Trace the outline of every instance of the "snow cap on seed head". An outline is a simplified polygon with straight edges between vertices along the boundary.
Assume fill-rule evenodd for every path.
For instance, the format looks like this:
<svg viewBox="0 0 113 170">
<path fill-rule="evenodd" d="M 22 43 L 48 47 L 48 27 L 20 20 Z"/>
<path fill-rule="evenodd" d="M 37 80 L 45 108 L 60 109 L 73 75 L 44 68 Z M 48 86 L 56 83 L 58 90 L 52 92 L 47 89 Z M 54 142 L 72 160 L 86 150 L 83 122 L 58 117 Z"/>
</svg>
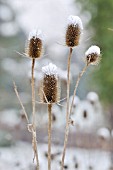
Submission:
<svg viewBox="0 0 113 170">
<path fill-rule="evenodd" d="M 33 29 L 29 34 L 28 40 L 29 40 L 34 37 L 37 38 L 41 39 L 42 41 L 43 39 L 42 31 L 40 29 L 36 30 L 38 29 Z"/>
<path fill-rule="evenodd" d="M 93 53 L 97 53 L 95 54 L 100 55 L 100 48 L 98 46 L 94 45 L 93 45 L 86 51 L 85 55 L 87 56 Z"/>
<path fill-rule="evenodd" d="M 77 16 L 73 16 L 71 14 L 68 18 L 68 24 L 66 32 L 66 38 L 65 36 L 66 40 L 65 38 L 66 42 L 66 45 L 71 48 L 72 48 L 79 45 L 80 36 L 82 31 L 83 27 L 81 19 Z"/>
<path fill-rule="evenodd" d="M 43 38 L 42 31 L 40 30 L 34 30 L 36 29 L 32 30 L 29 34 L 28 39 L 25 46 L 25 52 L 28 57 L 36 59 L 37 58 L 41 57 L 42 56 L 43 48 L 43 44 L 42 40 Z"/>
<path fill-rule="evenodd" d="M 87 64 L 96 65 L 100 62 L 101 58 L 100 52 L 100 48 L 98 46 L 94 45 L 92 45 L 85 53 L 86 60 Z"/>
<path fill-rule="evenodd" d="M 79 29 L 83 30 L 83 25 L 81 19 L 77 16 L 70 15 L 68 18 L 68 25 L 74 25 L 74 26 L 78 25 L 79 27 Z"/>
<path fill-rule="evenodd" d="M 46 66 L 42 67 L 42 71 L 44 75 L 45 74 L 50 76 L 54 75 L 56 78 L 58 74 L 57 71 L 57 66 L 51 63 L 50 63 Z"/>
<path fill-rule="evenodd" d="M 40 94 L 40 98 L 42 102 L 47 103 L 47 101 L 50 103 L 57 103 L 59 101 L 60 95 L 59 83 L 57 73 L 57 69 L 56 65 L 55 65 L 51 63 L 50 62 L 47 66 L 43 67 L 42 66 L 43 78 L 41 86 Z"/>
</svg>

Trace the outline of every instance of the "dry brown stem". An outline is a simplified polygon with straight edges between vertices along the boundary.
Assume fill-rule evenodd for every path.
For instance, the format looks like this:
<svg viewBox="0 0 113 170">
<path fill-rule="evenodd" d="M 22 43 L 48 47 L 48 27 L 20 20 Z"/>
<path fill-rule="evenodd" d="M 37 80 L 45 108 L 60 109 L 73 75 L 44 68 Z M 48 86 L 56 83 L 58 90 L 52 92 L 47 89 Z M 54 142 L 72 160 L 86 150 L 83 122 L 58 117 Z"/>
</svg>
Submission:
<svg viewBox="0 0 113 170">
<path fill-rule="evenodd" d="M 62 157 L 61 166 L 61 170 L 65 169 L 64 168 L 64 162 L 66 150 L 68 138 L 69 128 L 69 100 L 70 86 L 70 65 L 72 53 L 73 49 L 71 47 L 70 49 L 69 56 L 68 57 L 67 72 L 67 101 L 66 116 L 66 124 L 65 133 L 64 144 Z"/>
<path fill-rule="evenodd" d="M 52 117 L 52 104 L 48 104 L 48 170 L 51 170 L 51 131 Z"/>
<path fill-rule="evenodd" d="M 18 99 L 23 111 L 23 112 L 25 115 L 27 121 L 28 127 L 28 131 L 32 133 L 32 145 L 34 152 L 34 154 L 33 163 L 35 158 L 36 158 L 37 165 L 36 169 L 37 167 L 37 170 L 39 170 L 39 166 L 38 153 L 37 146 L 36 133 L 36 129 L 33 128 L 37 126 L 33 126 L 33 123 L 32 126 L 29 122 L 28 116 L 26 112 L 23 104 L 21 100 L 18 92 L 17 87 L 15 83 L 16 82 L 13 82 L 14 88 L 14 90 Z M 34 108 L 33 111 L 35 110 Z M 32 68 L 34 68 L 33 66 Z M 32 75 L 34 75 L 33 73 Z"/>
<path fill-rule="evenodd" d="M 75 95 L 76 97 L 76 92 L 81 78 L 86 71 L 86 70 L 88 66 L 88 64 L 86 64 L 81 72 L 78 76 L 75 87 L 72 100 L 70 109 L 69 116 L 71 115 L 74 101 Z"/>
<path fill-rule="evenodd" d="M 32 62 L 32 73 L 31 71 L 32 76 L 31 81 L 32 95 L 32 107 L 33 121 L 32 122 L 34 130 L 36 130 L 35 116 L 35 84 L 34 80 L 35 82 L 34 75 L 34 68 L 35 64 L 35 60 L 33 57 Z"/>
<path fill-rule="evenodd" d="M 36 157 L 36 163 L 37 165 L 36 166 L 37 170 L 39 170 L 39 164 L 38 153 L 37 146 L 36 131 L 36 124 L 35 120 L 36 122 L 35 108 L 35 84 L 34 73 L 35 59 L 36 58 L 32 58 L 32 69 L 31 73 L 32 77 L 31 81 L 32 95 L 32 113 L 33 117 L 32 124 L 33 127 L 32 132 L 32 144 L 34 152 L 34 156 L 33 161 Z"/>
<path fill-rule="evenodd" d="M 18 99 L 21 106 L 26 119 L 28 124 L 29 124 L 29 121 L 28 116 L 25 110 L 24 105 L 23 105 L 18 92 L 17 87 L 15 83 L 16 82 L 13 82 L 14 88 L 14 90 Z"/>
</svg>

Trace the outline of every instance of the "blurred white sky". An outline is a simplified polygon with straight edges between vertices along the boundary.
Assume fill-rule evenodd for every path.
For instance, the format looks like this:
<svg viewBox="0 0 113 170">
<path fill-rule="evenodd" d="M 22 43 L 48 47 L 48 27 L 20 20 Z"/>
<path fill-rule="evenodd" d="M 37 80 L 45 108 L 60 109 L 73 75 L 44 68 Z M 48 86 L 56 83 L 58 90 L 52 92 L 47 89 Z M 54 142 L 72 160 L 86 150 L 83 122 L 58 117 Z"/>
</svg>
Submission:
<svg viewBox="0 0 113 170">
<path fill-rule="evenodd" d="M 9 0 L 11 4 L 11 5 L 17 13 L 18 15 L 17 19 L 20 26 L 21 27 L 25 30 L 26 36 L 33 29 L 41 29 L 44 35 L 44 39 L 46 43 L 46 45 L 49 45 L 49 49 L 48 53 L 51 54 L 52 59 L 55 54 L 57 59 L 61 60 L 61 54 L 64 54 L 66 50 L 61 46 L 66 44 L 65 43 L 65 38 L 64 40 L 67 20 L 68 15 L 78 15 L 82 20 L 84 28 L 87 22 L 88 22 L 91 17 L 89 13 L 87 12 L 80 14 L 81 8 L 81 7 L 80 3 L 75 2 L 75 0 L 26 0 Z M 79 53 L 85 49 L 85 44 L 83 38 L 87 36 L 87 31 L 84 29 L 83 32 L 80 44 L 80 47 L 77 47 L 79 54 L 79 59 L 81 55 L 82 57 L 83 55 Z M 57 43 L 62 44 L 57 47 Z"/>
<path fill-rule="evenodd" d="M 56 0 L 58 1 L 52 0 L 13 0 L 15 1 L 9 0 L 14 8 L 18 13 L 18 21 L 21 27 L 25 29 L 26 33 L 27 33 L 33 29 L 34 28 L 41 28 L 45 36 L 45 39 L 49 40 L 54 39 L 59 39 L 61 36 L 63 39 L 66 24 L 67 18 L 70 14 L 73 15 L 79 15 L 79 12 L 81 8 L 80 4 L 76 3 L 76 6 L 74 0 Z"/>
</svg>

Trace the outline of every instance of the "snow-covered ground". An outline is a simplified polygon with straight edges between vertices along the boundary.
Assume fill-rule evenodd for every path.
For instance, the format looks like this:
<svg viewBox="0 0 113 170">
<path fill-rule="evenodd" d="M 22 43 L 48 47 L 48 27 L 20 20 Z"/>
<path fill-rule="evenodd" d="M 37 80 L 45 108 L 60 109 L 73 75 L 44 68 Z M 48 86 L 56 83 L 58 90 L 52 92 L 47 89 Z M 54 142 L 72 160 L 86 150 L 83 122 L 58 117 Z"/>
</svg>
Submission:
<svg viewBox="0 0 113 170">
<path fill-rule="evenodd" d="M 76 148 L 69 148 L 71 149 L 67 149 L 67 153 L 65 163 L 65 168 L 63 169 L 76 170 L 74 169 L 83 170 L 93 170 L 91 169 L 98 170 L 109 170 L 110 166 L 110 157 L 109 152 L 105 152 L 97 150 L 88 150 Z M 33 156 L 33 154 L 32 149 L 30 144 L 21 142 L 19 142 L 15 145 L 10 147 L 2 148 L 0 148 L 0 170 L 13 170 L 11 169 L 18 170 L 34 170 L 35 165 L 34 165 L 32 160 Z M 60 165 L 62 148 L 58 146 L 52 146 L 52 152 L 53 156 L 52 165 L 52 170 L 60 170 Z M 44 170 L 47 169 L 47 159 L 46 155 L 47 151 L 47 145 L 45 144 L 40 144 L 38 145 L 39 151 L 39 156 L 40 166 L 40 170 Z"/>
</svg>

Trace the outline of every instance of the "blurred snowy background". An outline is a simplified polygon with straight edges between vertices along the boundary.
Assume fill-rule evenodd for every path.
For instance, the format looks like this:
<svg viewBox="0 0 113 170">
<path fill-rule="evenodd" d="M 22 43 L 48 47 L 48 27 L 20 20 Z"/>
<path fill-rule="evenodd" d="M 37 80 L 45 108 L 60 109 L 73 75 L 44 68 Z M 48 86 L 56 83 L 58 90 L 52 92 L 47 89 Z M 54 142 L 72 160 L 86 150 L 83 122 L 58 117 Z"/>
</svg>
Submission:
<svg viewBox="0 0 113 170">
<path fill-rule="evenodd" d="M 44 52 L 43 57 L 36 61 L 35 71 L 36 79 L 35 78 L 36 86 L 37 101 L 39 101 L 38 92 L 39 83 L 41 75 L 41 68 L 50 62 L 56 64 L 59 69 L 59 74 L 61 85 L 61 99 L 66 98 L 66 73 L 68 49 L 65 45 L 65 31 L 67 22 L 67 18 L 70 14 L 80 16 L 83 22 L 84 28 L 79 47 L 75 48 L 72 58 L 71 71 L 71 91 L 70 102 L 72 98 L 72 94 L 77 77 L 84 64 L 83 59 L 85 50 L 93 41 L 94 32 L 95 32 L 94 28 L 88 26 L 92 18 L 90 11 L 86 10 L 82 10 L 82 6 L 79 1 L 69 0 L 59 0 L 55 1 L 51 0 L 5 0 L 0 0 L 0 81 L 0 158 L 0 170 L 8 169 L 9 170 L 34 170 L 34 166 L 32 160 L 33 155 L 31 145 L 31 136 L 27 131 L 25 118 L 13 88 L 13 79 L 16 83 L 20 96 L 28 114 L 31 120 L 31 101 L 30 74 L 31 60 L 18 54 L 25 52 L 25 43 L 29 32 L 33 29 L 42 29 L 44 36 Z M 109 111 L 104 105 L 98 94 L 98 89 L 94 80 L 89 91 L 89 80 L 95 68 L 90 68 L 81 80 L 74 102 L 73 110 L 71 118 L 72 120 L 72 125 L 70 128 L 70 134 L 66 160 L 64 169 L 75 170 L 73 169 L 88 170 L 113 170 L 113 157 L 112 153 L 113 149 L 113 132 L 111 124 L 112 122 Z M 60 164 L 64 133 L 65 123 L 65 112 L 66 101 L 64 100 L 61 104 L 62 106 L 54 105 L 52 113 L 53 117 L 53 124 L 52 143 L 53 141 L 52 154 L 53 158 L 52 165 L 52 170 L 60 170 Z M 47 109 L 45 105 L 40 104 L 37 102 L 36 106 L 38 142 L 39 142 L 40 169 L 45 170 L 47 166 Z M 99 66 L 97 68 L 99 71 Z"/>
</svg>

